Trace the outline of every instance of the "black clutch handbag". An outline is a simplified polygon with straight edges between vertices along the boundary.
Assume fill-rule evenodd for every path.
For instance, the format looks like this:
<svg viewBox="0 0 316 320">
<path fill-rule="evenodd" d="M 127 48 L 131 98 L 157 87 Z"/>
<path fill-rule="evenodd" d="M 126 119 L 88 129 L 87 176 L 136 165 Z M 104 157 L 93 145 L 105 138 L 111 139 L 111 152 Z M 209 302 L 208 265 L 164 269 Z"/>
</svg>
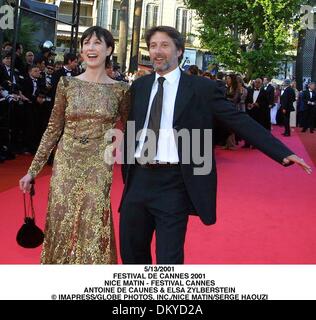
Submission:
<svg viewBox="0 0 316 320">
<path fill-rule="evenodd" d="M 32 183 L 30 194 L 30 198 L 31 214 L 28 214 L 26 206 L 26 197 L 25 193 L 23 194 L 24 206 L 24 223 L 19 230 L 16 237 L 16 240 L 19 245 L 24 248 L 35 248 L 39 246 L 43 243 L 44 239 L 44 234 L 42 230 L 36 225 L 35 220 L 35 212 L 33 204 L 33 197 L 35 193 L 34 189 L 34 185 Z"/>
</svg>

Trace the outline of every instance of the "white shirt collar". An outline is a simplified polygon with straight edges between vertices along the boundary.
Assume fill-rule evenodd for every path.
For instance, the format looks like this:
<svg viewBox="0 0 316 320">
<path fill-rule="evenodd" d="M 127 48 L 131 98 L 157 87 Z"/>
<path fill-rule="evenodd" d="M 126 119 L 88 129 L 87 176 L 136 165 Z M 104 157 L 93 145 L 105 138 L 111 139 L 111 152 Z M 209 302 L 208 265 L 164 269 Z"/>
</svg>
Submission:
<svg viewBox="0 0 316 320">
<path fill-rule="evenodd" d="M 181 76 L 181 72 L 179 67 L 176 68 L 176 69 L 168 73 L 163 76 L 166 80 L 168 83 L 172 84 L 179 80 L 180 76 Z M 159 77 L 161 77 L 157 72 L 155 75 L 155 82 L 157 82 Z"/>
<path fill-rule="evenodd" d="M 67 68 L 68 67 L 64 66 L 62 67 L 68 72 L 72 72 L 72 70 Z"/>
</svg>

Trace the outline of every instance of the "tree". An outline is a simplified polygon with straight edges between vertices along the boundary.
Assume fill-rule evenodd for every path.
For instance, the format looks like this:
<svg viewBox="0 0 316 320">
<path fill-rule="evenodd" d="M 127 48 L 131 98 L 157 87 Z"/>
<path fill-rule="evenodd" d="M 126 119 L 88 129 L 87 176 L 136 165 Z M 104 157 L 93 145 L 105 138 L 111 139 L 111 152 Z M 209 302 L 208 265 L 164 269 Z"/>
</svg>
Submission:
<svg viewBox="0 0 316 320">
<path fill-rule="evenodd" d="M 299 29 L 299 12 L 300 6 L 307 1 L 301 0 L 206 0 L 202 1 L 198 0 L 184 0 L 191 9 L 195 9 L 202 23 L 202 27 L 200 29 L 202 44 L 210 50 L 215 56 L 217 61 L 227 67 L 237 72 L 245 73 L 248 79 L 264 75 L 275 76 L 279 70 L 280 62 L 287 52 L 294 49 L 295 45 L 291 39 L 291 33 Z"/>
<path fill-rule="evenodd" d="M 121 67 L 121 71 L 124 72 L 126 68 L 127 48 L 128 32 L 128 28 L 129 6 L 129 0 L 121 0 L 120 5 L 120 18 L 119 39 L 118 60 L 118 61 Z"/>
<path fill-rule="evenodd" d="M 140 38 L 141 19 L 142 13 L 143 0 L 135 0 L 134 16 L 133 27 L 132 41 L 131 48 L 131 55 L 130 59 L 129 72 L 133 72 L 137 71 L 138 67 L 139 46 Z"/>
<path fill-rule="evenodd" d="M 18 42 L 22 44 L 25 52 L 31 50 L 29 51 L 34 51 L 34 52 L 38 50 L 37 46 L 34 43 L 34 35 L 33 35 L 36 31 L 40 30 L 40 27 L 38 23 L 34 23 L 34 21 L 28 17 L 22 14 L 21 19 L 21 25 L 19 29 L 18 36 Z M 5 30 L 4 33 L 4 41 L 8 41 L 13 42 L 13 34 L 12 30 Z"/>
</svg>

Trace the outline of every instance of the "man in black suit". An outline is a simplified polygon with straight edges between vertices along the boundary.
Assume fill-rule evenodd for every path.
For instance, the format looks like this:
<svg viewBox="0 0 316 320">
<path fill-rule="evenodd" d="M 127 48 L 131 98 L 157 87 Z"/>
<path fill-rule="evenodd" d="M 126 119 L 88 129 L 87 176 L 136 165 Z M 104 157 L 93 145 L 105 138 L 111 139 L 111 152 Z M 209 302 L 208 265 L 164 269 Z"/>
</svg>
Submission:
<svg viewBox="0 0 316 320">
<path fill-rule="evenodd" d="M 285 136 L 289 136 L 291 135 L 290 128 L 290 113 L 296 110 L 295 109 L 293 105 L 293 104 L 296 100 L 296 97 L 294 89 L 289 85 L 291 85 L 291 81 L 289 79 L 285 79 L 287 80 L 284 80 L 284 89 L 281 94 L 280 100 L 281 108 L 280 106 L 281 111 L 283 114 L 283 118 L 285 130 L 283 134 Z"/>
<path fill-rule="evenodd" d="M 12 51 L 3 51 L 2 54 L 2 64 L 0 64 L 0 85 L 4 88 L 10 92 L 17 92 L 18 90 L 18 85 L 19 79 L 18 70 L 14 70 L 13 73 L 13 80 L 11 83 L 11 71 L 12 73 L 11 67 Z"/>
<path fill-rule="evenodd" d="M 258 77 L 254 82 L 254 89 L 250 88 L 248 91 L 247 97 L 245 102 L 247 111 L 250 116 L 268 130 L 271 130 L 270 113 L 269 102 L 267 93 L 262 85 L 262 80 Z"/>
<path fill-rule="evenodd" d="M 189 213 L 195 212 L 205 225 L 215 224 L 216 219 L 216 167 L 214 156 L 201 163 L 195 148 L 199 146 L 202 155 L 212 153 L 212 143 L 209 134 L 212 128 L 214 117 L 218 117 L 225 124 L 276 161 L 284 165 L 288 165 L 295 162 L 301 165 L 309 174 L 312 170 L 290 150 L 254 121 L 246 113 L 238 112 L 231 102 L 227 101 L 215 82 L 202 77 L 190 76 L 180 71 L 178 65 L 182 58 L 184 50 L 184 41 L 180 33 L 174 28 L 161 26 L 150 29 L 145 36 L 151 60 L 156 73 L 138 78 L 131 86 L 131 109 L 125 137 L 124 152 L 123 178 L 125 183 L 120 209 L 120 233 L 121 255 L 124 264 L 151 264 L 151 242 L 154 231 L 156 231 L 156 252 L 158 264 L 179 264 L 184 262 L 184 243 Z M 189 139 L 183 138 L 176 143 L 175 135 L 180 133 L 180 129 L 184 133 L 189 133 Z M 135 132 L 144 129 L 136 140 L 130 129 L 130 125 L 135 125 Z M 192 151 L 187 158 L 187 143 L 192 141 Z M 197 136 L 196 129 L 201 129 Z M 159 135 L 152 134 L 158 131 Z M 202 173 L 205 168 L 209 169 Z"/>
<path fill-rule="evenodd" d="M 270 131 L 271 130 L 270 115 L 270 109 L 269 109 L 267 93 L 262 86 L 262 80 L 258 77 L 254 82 L 253 88 L 248 88 L 247 96 L 245 102 L 247 114 L 265 128 Z M 250 148 L 251 144 L 246 140 L 243 148 Z"/>
<path fill-rule="evenodd" d="M 269 77 L 264 77 L 263 80 L 263 85 L 267 95 L 268 107 L 269 109 L 266 115 L 266 126 L 264 126 L 270 130 L 271 130 L 271 109 L 272 109 L 274 105 L 274 101 L 275 97 L 274 96 L 275 92 L 275 88 L 274 87 L 271 83 L 271 78 Z"/>
<path fill-rule="evenodd" d="M 310 133 L 313 133 L 316 119 L 316 86 L 315 82 L 310 82 L 308 90 L 303 91 L 303 95 L 304 111 L 303 110 L 304 118 L 304 127 L 301 132 L 306 132 L 308 128 L 310 129 Z"/>
<path fill-rule="evenodd" d="M 7 128 L 8 120 L 9 100 L 10 98 L 9 93 L 0 86 L 0 163 L 4 162 L 7 158 L 5 153 L 5 149 L 8 141 Z"/>
<path fill-rule="evenodd" d="M 272 108 L 274 104 L 274 94 L 275 90 L 273 85 L 271 83 L 271 78 L 269 77 L 264 77 L 263 79 L 263 83 L 264 89 L 267 93 L 267 97 L 269 105 L 269 108 Z"/>
<path fill-rule="evenodd" d="M 58 83 L 61 77 L 66 76 L 76 76 L 77 74 L 78 58 L 76 54 L 72 53 L 68 53 L 64 55 L 64 64 L 62 68 L 53 73 L 51 87 L 52 85 L 51 93 L 52 97 L 55 97 L 56 92 Z"/>
<path fill-rule="evenodd" d="M 11 141 L 12 149 L 15 149 L 19 143 L 21 135 L 21 130 L 22 122 L 21 111 L 23 107 L 23 103 L 28 103 L 28 98 L 24 96 L 21 90 L 24 77 L 15 67 L 12 72 L 11 64 L 12 54 L 12 50 L 10 51 L 2 51 L 2 64 L 0 64 L 0 84 L 11 96 L 11 94 L 15 97 L 11 101 L 9 111 L 10 116 L 8 117 L 10 120 Z"/>
<path fill-rule="evenodd" d="M 55 88 L 56 88 L 59 80 L 62 76 L 74 76 L 78 75 L 76 73 L 78 62 L 78 57 L 73 53 L 66 53 L 64 57 L 64 66 L 53 74 L 52 82 L 52 86 Z"/>
<path fill-rule="evenodd" d="M 31 101 L 35 103 L 37 95 L 39 91 L 44 91 L 45 89 L 45 80 L 41 79 L 41 71 L 38 66 L 34 65 L 28 67 L 28 75 L 23 82 L 22 86 L 22 90 L 23 94 Z"/>
<path fill-rule="evenodd" d="M 20 95 L 22 101 L 28 100 L 23 95 L 20 89 L 21 89 L 21 85 L 24 80 L 24 75 L 20 73 L 18 69 L 14 68 L 13 73 L 12 82 L 11 79 L 12 71 L 11 67 L 12 55 L 12 50 L 10 51 L 4 51 L 1 53 L 2 63 L 0 63 L 0 85 L 6 90 L 10 93 L 14 93 Z"/>
<path fill-rule="evenodd" d="M 224 95 L 226 92 L 226 82 L 224 80 L 225 74 L 223 72 L 219 71 L 216 75 L 216 81 L 217 85 L 223 92 Z"/>
<path fill-rule="evenodd" d="M 24 124 L 24 135 L 26 150 L 24 151 L 34 153 L 38 146 L 42 133 L 42 115 L 44 106 L 38 103 L 38 98 L 39 94 L 45 92 L 46 87 L 45 84 L 45 79 L 41 78 L 41 70 L 37 65 L 33 65 L 28 67 L 28 75 L 25 79 L 22 86 L 22 91 L 24 96 L 28 98 L 28 103 L 25 103 L 23 110 Z"/>
</svg>

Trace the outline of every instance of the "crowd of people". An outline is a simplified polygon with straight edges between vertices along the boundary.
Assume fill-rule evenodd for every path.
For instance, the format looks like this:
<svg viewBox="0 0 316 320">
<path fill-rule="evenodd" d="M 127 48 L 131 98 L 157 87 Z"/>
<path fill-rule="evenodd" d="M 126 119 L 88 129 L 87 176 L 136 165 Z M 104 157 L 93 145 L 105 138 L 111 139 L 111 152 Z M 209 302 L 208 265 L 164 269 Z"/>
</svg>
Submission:
<svg viewBox="0 0 316 320">
<path fill-rule="evenodd" d="M 301 91 L 297 90 L 296 80 L 285 79 L 281 85 L 274 83 L 271 78 L 267 76 L 263 76 L 254 80 L 248 81 L 239 74 L 219 72 L 214 76 L 209 72 L 203 72 L 195 65 L 191 65 L 186 72 L 191 75 L 206 77 L 217 82 L 218 86 L 222 89 L 227 99 L 233 103 L 238 111 L 243 112 L 247 112 L 252 118 L 266 129 L 271 131 L 271 124 L 277 124 L 284 127 L 283 135 L 288 137 L 291 136 L 291 127 L 300 127 L 302 132 L 306 132 L 309 128 L 309 133 L 313 133 L 316 123 L 316 86 L 315 82 L 311 82 Z M 236 137 L 234 133 L 225 130 L 225 127 L 219 122 L 217 126 L 215 141 L 226 149 L 235 150 L 236 146 L 239 142 L 239 137 Z M 250 148 L 252 147 L 246 140 L 243 148 Z"/>
<path fill-rule="evenodd" d="M 44 48 L 37 53 L 29 51 L 24 53 L 23 44 L 16 44 L 14 69 L 12 76 L 11 63 L 13 56 L 13 48 L 11 43 L 7 42 L 2 47 L 1 53 L 0 70 L 0 163 L 15 158 L 16 154 L 29 154 L 34 155 L 37 149 L 44 131 L 45 131 L 54 104 L 54 100 L 59 79 L 63 76 L 76 76 L 80 74 L 84 71 L 84 65 L 80 56 L 73 53 L 65 53 L 63 61 L 55 61 L 56 54 L 49 48 Z M 113 79 L 118 80 L 129 81 L 120 72 L 118 67 L 111 64 L 106 69 L 107 74 Z"/>
<path fill-rule="evenodd" d="M 42 135 L 45 130 L 50 116 L 59 79 L 63 76 L 77 76 L 85 70 L 85 65 L 80 55 L 69 53 L 64 54 L 64 61 L 55 61 L 56 54 L 50 49 L 43 49 L 35 54 L 30 51 L 24 53 L 22 44 L 17 44 L 16 48 L 15 68 L 11 77 L 11 61 L 13 53 L 12 43 L 4 43 L 1 53 L 0 74 L 0 163 L 10 159 L 14 159 L 16 154 L 35 154 Z M 202 76 L 215 81 L 223 91 L 227 99 L 233 102 L 237 110 L 247 113 L 267 130 L 271 130 L 271 124 L 284 125 L 284 136 L 291 136 L 291 127 L 297 126 L 302 128 L 302 132 L 313 132 L 316 124 L 316 84 L 312 82 L 302 91 L 296 90 L 296 81 L 285 80 L 282 86 L 272 82 L 270 78 L 266 76 L 250 81 L 246 80 L 239 74 L 219 72 L 214 76 L 209 71 L 203 72 L 195 65 L 191 65 L 184 71 L 190 75 Z M 225 149 L 234 150 L 241 139 L 226 128 L 218 121 L 215 132 L 215 141 Z M 106 73 L 113 79 L 130 83 L 151 72 L 147 70 L 139 70 L 133 74 L 121 72 L 119 66 L 112 63 L 106 69 Z M 246 148 L 253 147 L 246 141 L 242 147 Z"/>
<path fill-rule="evenodd" d="M 29 51 L 24 54 L 22 45 L 17 43 L 14 70 L 11 70 L 11 63 L 13 55 L 13 49 L 11 43 L 5 43 L 2 49 L 1 55 L 0 74 L 0 96 L 1 100 L 0 105 L 0 163 L 5 160 L 14 158 L 16 154 L 35 154 L 42 135 L 46 128 L 53 105 L 57 84 L 61 75 L 75 75 L 77 72 L 77 56 L 72 54 L 67 54 L 63 63 L 53 61 L 48 59 L 47 55 L 48 51 L 41 52 L 37 54 Z"/>
</svg>

